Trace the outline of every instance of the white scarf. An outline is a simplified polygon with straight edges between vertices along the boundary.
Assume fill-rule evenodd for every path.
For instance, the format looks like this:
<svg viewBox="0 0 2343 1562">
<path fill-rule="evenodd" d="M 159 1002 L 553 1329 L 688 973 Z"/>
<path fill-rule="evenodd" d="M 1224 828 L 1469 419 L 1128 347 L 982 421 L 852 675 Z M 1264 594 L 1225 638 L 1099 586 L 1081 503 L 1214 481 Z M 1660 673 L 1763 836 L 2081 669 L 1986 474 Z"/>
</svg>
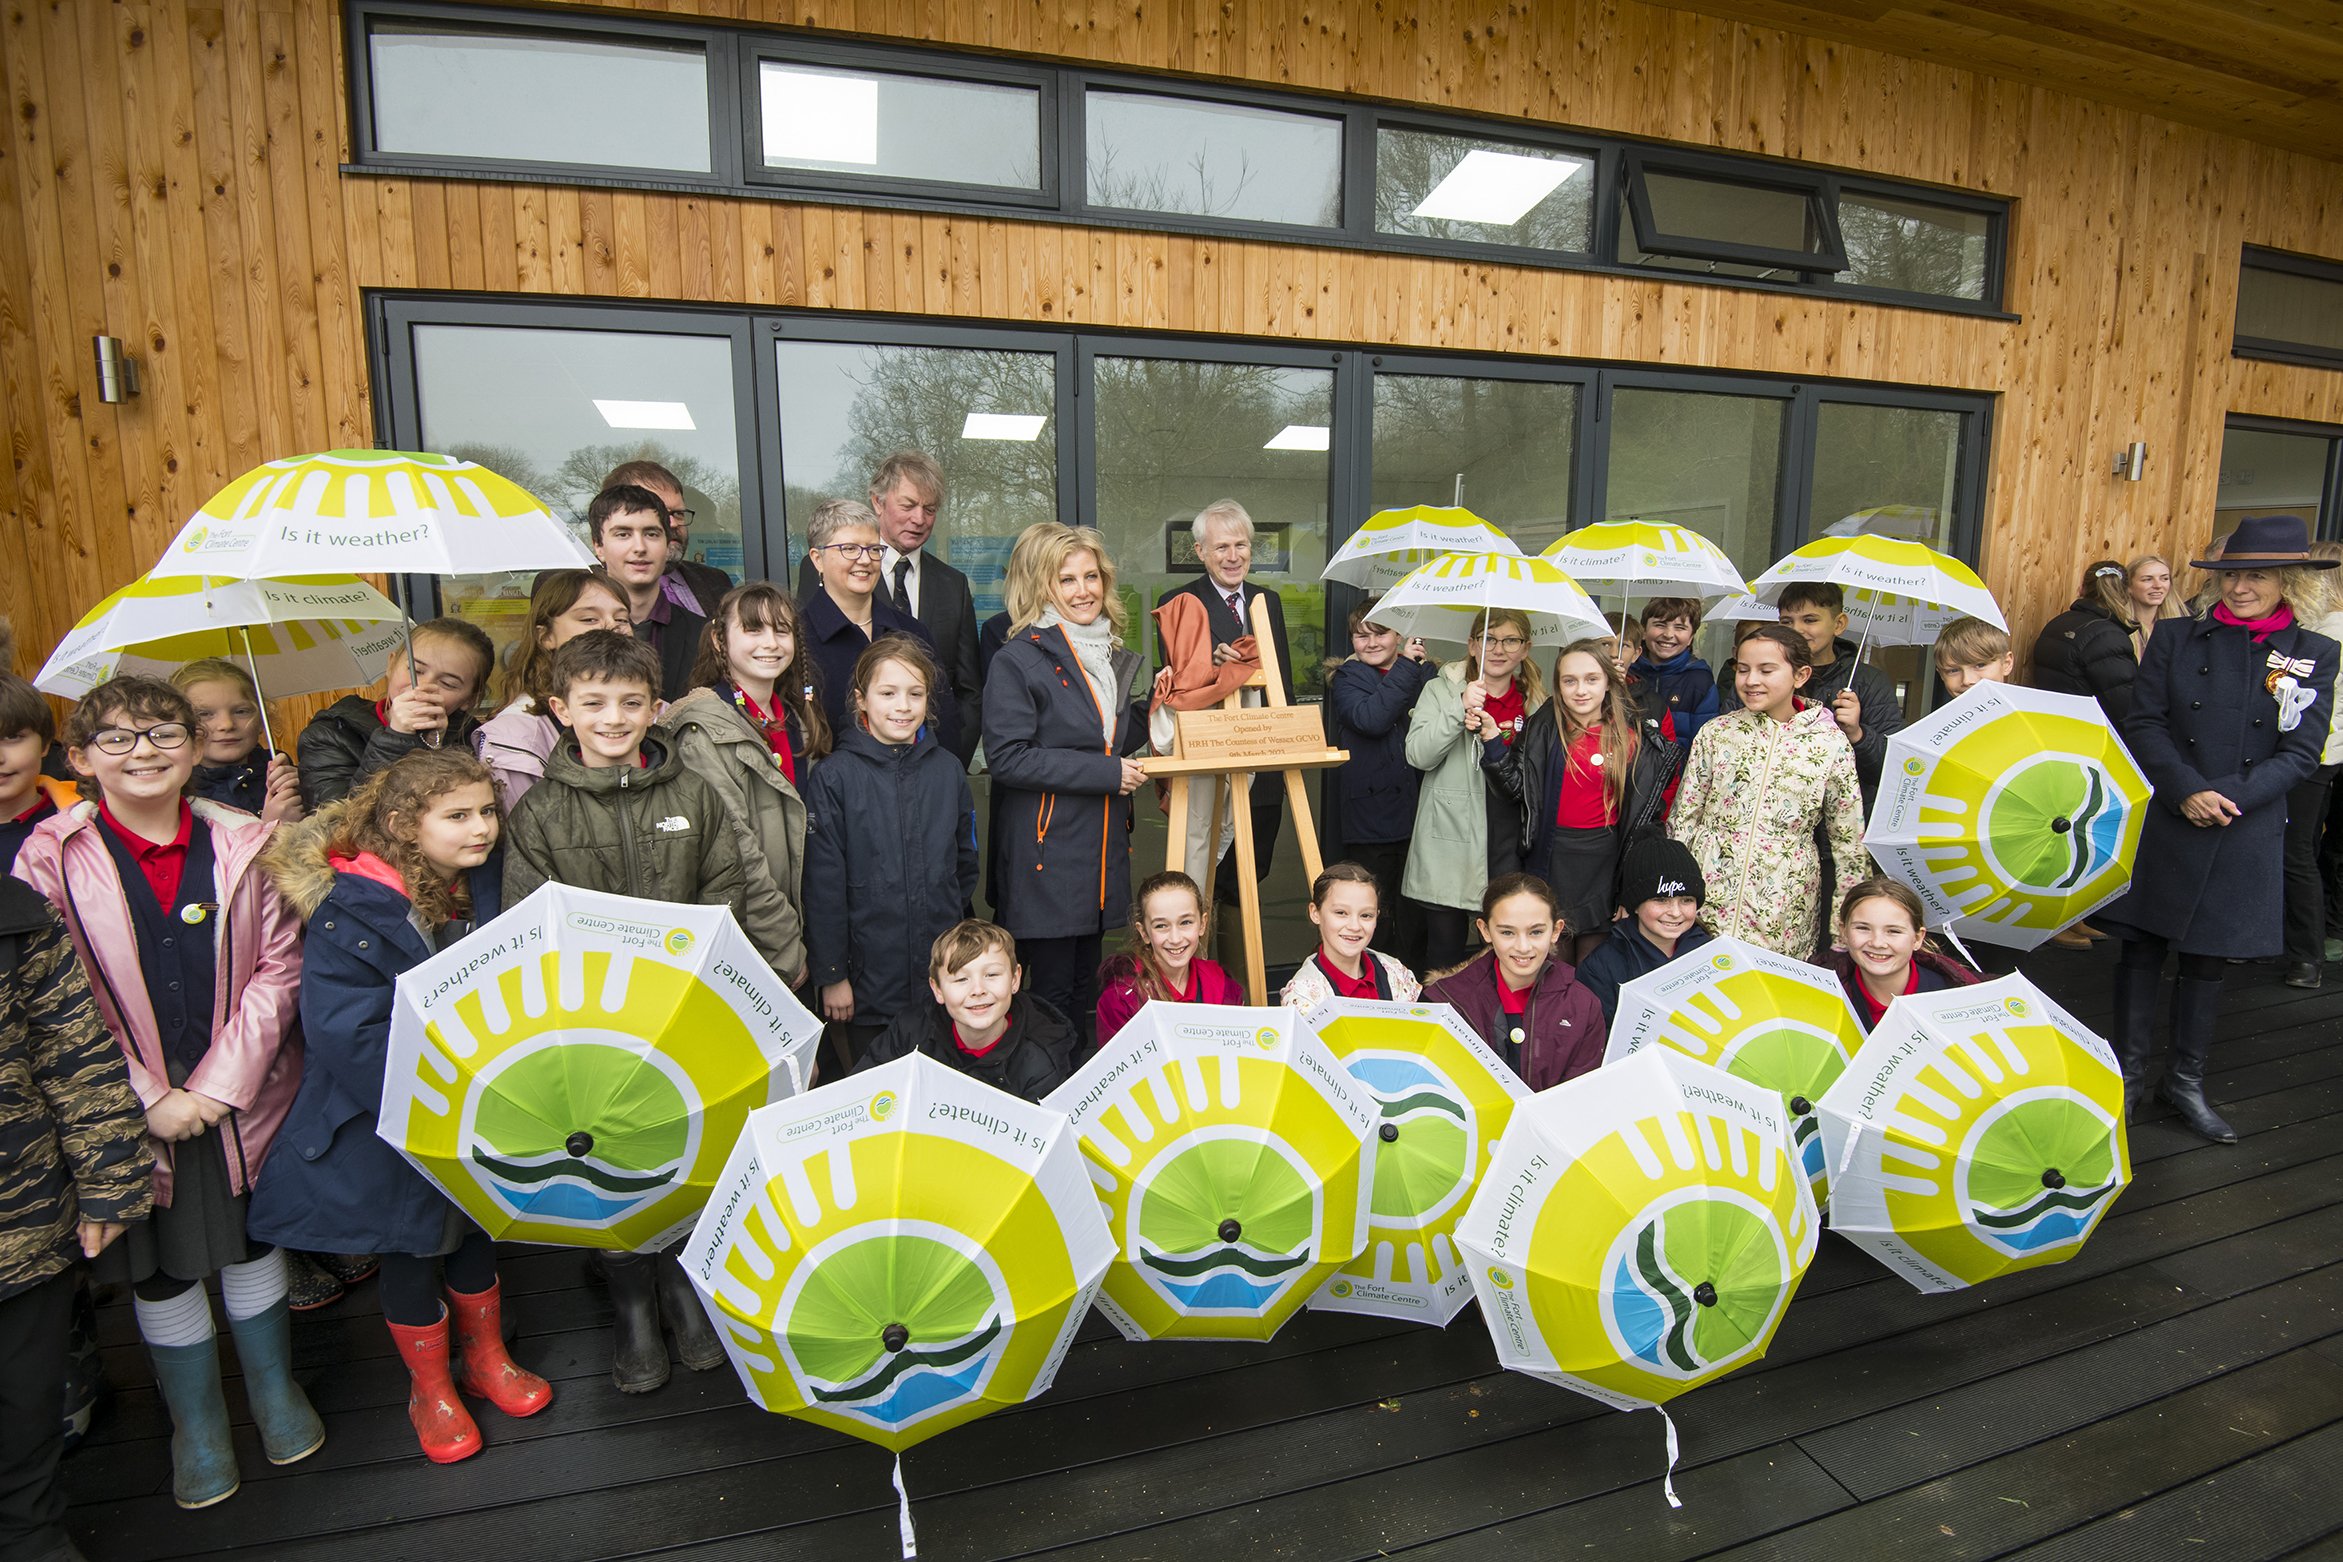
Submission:
<svg viewBox="0 0 2343 1562">
<path fill-rule="evenodd" d="M 1102 721 L 1102 738 L 1111 746 L 1117 726 L 1115 703 L 1116 681 L 1111 658 L 1118 644 L 1110 618 L 1103 612 L 1086 627 L 1064 619 L 1054 606 L 1044 609 L 1036 623 L 1043 628 L 1057 627 L 1065 634 L 1095 697 Z"/>
</svg>

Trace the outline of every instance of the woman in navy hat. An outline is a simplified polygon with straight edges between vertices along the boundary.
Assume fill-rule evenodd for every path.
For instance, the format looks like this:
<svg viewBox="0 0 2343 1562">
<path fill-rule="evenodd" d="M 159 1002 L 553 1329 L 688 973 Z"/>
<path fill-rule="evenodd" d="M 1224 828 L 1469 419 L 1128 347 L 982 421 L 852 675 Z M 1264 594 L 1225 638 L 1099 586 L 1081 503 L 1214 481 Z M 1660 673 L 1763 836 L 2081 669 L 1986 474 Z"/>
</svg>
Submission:
<svg viewBox="0 0 2343 1562">
<path fill-rule="evenodd" d="M 2195 1132 L 2221 1143 L 2238 1137 L 2207 1101 L 2203 1088 L 2227 960 L 2275 956 L 2283 942 L 2280 896 L 2288 793 L 2317 769 L 2328 733 L 2340 647 L 2303 625 L 2316 617 L 2326 592 L 2318 572 L 2334 563 L 2312 558 L 2305 523 L 2293 516 L 2246 517 L 2214 558 L 2197 560 L 2194 567 L 2219 573 L 2219 598 L 2193 621 L 2170 625 L 2148 643 L 2124 736 L 2154 788 L 2128 894 L 2095 919 L 2123 942 L 2114 991 L 2113 1041 L 2132 1104 L 2144 1093 L 2165 955 L 2180 955 L 2172 1010 L 2171 1058 L 2157 1092 Z"/>
</svg>

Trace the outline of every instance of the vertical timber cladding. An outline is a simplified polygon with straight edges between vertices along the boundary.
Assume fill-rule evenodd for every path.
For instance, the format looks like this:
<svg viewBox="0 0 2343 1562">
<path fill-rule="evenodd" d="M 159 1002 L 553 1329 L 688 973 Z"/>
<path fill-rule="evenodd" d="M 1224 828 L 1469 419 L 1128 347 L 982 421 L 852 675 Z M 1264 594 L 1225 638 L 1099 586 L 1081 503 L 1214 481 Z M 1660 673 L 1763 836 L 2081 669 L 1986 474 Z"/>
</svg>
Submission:
<svg viewBox="0 0 2343 1562">
<path fill-rule="evenodd" d="M 342 16 L 333 0 L 20 0 L 0 13 L 0 62 L 10 99 L 0 165 L 0 358 L 11 458 L 0 469 L 9 563 L 0 581 L 27 669 L 84 607 L 146 565 L 184 515 L 226 479 L 266 456 L 372 440 L 361 290 L 384 287 L 736 302 L 1508 352 L 1890 381 L 1998 392 L 1984 565 L 2022 640 L 2068 597 L 2077 565 L 2095 553 L 2184 552 L 2209 524 L 2225 412 L 2343 422 L 2343 376 L 2229 356 L 2240 243 L 2343 257 L 2343 175 L 2337 164 L 1946 66 L 1626 0 L 1452 0 L 1424 7 L 1369 0 L 1044 4 L 954 0 L 637 0 L 645 14 L 793 25 L 1372 96 L 1805 160 L 2014 197 L 2007 299 L 2016 323 L 1706 286 L 1235 241 L 717 197 L 348 176 Z M 96 402 L 89 341 L 117 335 L 140 361 L 144 394 L 119 406 Z M 2149 446 L 2145 482 L 2110 478 L 2111 452 L 2137 438 Z"/>
</svg>

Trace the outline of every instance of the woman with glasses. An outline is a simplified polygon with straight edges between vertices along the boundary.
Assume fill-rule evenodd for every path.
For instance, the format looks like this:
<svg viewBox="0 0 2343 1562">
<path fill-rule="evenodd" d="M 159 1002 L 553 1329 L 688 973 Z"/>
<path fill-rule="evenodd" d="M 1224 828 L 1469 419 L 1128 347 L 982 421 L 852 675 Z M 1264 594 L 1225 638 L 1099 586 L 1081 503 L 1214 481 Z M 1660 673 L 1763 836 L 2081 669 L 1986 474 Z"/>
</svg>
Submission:
<svg viewBox="0 0 2343 1562">
<path fill-rule="evenodd" d="M 803 687 L 819 702 L 831 733 L 843 734 L 856 724 L 850 696 L 853 671 L 862 654 L 878 639 L 889 634 L 907 635 L 935 655 L 935 644 L 927 626 L 895 607 L 879 589 L 885 548 L 874 513 L 859 499 L 830 499 L 816 506 L 809 521 L 807 550 L 820 586 L 802 596 L 801 651 L 792 675 L 808 680 Z M 948 684 L 930 692 L 929 730 L 946 749 L 956 752 L 960 715 Z"/>
<path fill-rule="evenodd" d="M 1463 962 L 1485 889 L 1492 879 L 1522 871 L 1522 809 L 1498 773 L 1529 717 L 1545 704 L 1546 693 L 1536 665 L 1529 658 L 1531 626 L 1526 615 L 1502 608 L 1492 615 L 1475 616 L 1466 659 L 1445 666 L 1424 684 L 1410 717 L 1404 751 L 1407 763 L 1424 773 L 1403 879 L 1403 893 L 1423 908 L 1426 969 L 1435 973 Z"/>
<path fill-rule="evenodd" d="M 259 1442 L 271 1464 L 290 1464 L 321 1447 L 325 1429 L 292 1375 L 286 1265 L 281 1250 L 247 1238 L 246 1200 L 301 1082 L 301 1047 L 292 1037 L 302 963 L 298 920 L 257 861 L 275 825 L 187 793 L 202 748 L 194 710 L 184 694 L 161 680 L 130 675 L 99 686 L 71 712 L 64 734 L 69 763 L 98 795 L 42 823 L 20 851 L 14 872 L 56 907 L 92 980 L 99 1015 L 126 1057 L 154 1153 L 154 1210 L 101 1255 L 96 1277 L 130 1285 L 135 1317 L 172 1422 L 173 1495 L 182 1508 L 201 1508 L 231 1496 L 240 1485 L 206 1283 L 216 1274 Z"/>
</svg>

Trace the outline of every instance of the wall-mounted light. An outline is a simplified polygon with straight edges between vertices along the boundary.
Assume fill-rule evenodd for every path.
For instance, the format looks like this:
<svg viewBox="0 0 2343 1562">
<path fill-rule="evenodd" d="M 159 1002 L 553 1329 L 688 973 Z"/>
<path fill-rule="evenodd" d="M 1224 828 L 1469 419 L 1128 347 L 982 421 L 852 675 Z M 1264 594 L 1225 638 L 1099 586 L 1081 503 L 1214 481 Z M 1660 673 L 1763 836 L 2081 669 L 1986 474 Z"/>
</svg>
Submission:
<svg viewBox="0 0 2343 1562">
<path fill-rule="evenodd" d="M 2119 450 L 2114 460 L 2113 474 L 2134 482 L 2140 481 L 2144 474 L 2146 446 L 2144 442 L 2136 441 Z"/>
<path fill-rule="evenodd" d="M 138 394 L 140 390 L 136 360 L 126 354 L 121 339 L 101 334 L 93 339 L 100 402 L 119 403 Z"/>
</svg>

